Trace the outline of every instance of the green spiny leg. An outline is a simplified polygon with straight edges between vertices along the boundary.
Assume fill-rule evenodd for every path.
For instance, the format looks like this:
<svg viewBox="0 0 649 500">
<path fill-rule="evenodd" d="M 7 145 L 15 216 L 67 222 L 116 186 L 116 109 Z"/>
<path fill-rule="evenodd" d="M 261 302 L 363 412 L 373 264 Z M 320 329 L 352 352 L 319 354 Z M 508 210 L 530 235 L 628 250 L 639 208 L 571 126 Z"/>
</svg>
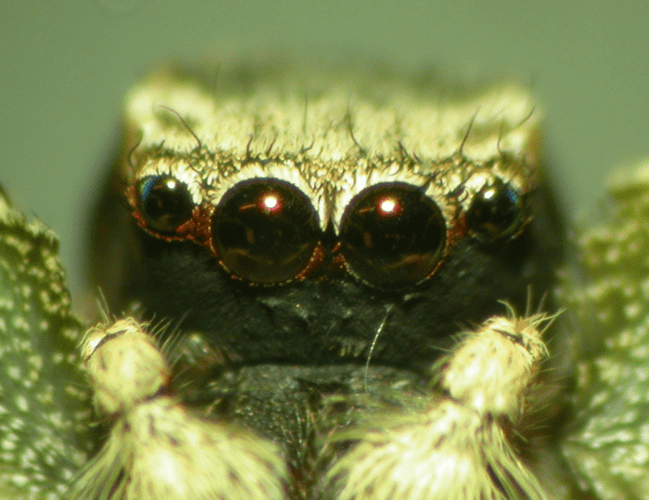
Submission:
<svg viewBox="0 0 649 500">
<path fill-rule="evenodd" d="M 573 399 L 574 419 L 569 425 L 563 445 L 563 450 L 584 488 L 601 500 L 649 499 L 649 313 L 647 305 L 649 301 L 648 259 L 649 251 L 649 168 L 646 163 L 634 173 L 624 172 L 612 187 L 609 217 L 603 223 L 582 231 L 577 240 L 582 274 L 566 279 L 562 290 L 563 298 L 583 332 L 584 344 L 578 351 L 579 378 Z"/>
<path fill-rule="evenodd" d="M 57 256 L 58 242 L 53 233 L 38 221 L 28 221 L 11 206 L 0 190 L 0 499 L 57 499 L 78 468 L 87 458 L 93 446 L 90 402 L 78 364 L 76 349 L 81 329 L 80 323 L 70 312 L 70 299 Z"/>
</svg>

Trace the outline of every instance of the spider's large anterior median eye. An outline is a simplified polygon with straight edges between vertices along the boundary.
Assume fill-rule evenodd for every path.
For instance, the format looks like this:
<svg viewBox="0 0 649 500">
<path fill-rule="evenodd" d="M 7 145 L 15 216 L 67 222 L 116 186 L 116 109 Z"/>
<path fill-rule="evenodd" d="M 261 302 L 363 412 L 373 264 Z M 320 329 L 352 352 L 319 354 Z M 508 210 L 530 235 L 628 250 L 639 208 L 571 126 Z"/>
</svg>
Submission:
<svg viewBox="0 0 649 500">
<path fill-rule="evenodd" d="M 145 220 L 149 229 L 164 234 L 172 233 L 182 224 L 191 218 L 194 205 L 190 194 L 186 186 L 171 176 L 161 175 L 146 177 L 139 181 L 137 188 L 139 199 L 139 209 Z"/>
<path fill-rule="evenodd" d="M 417 187 L 403 183 L 381 183 L 366 189 L 352 199 L 343 216 L 340 232 L 342 254 L 354 273 L 366 282 L 381 286 L 403 286 L 412 285 L 428 277 L 435 270 L 445 245 L 446 231 L 444 218 L 438 206 Z"/>
<path fill-rule="evenodd" d="M 230 189 L 223 197 L 214 216 L 212 232 L 214 244 L 218 255 L 227 269 L 239 277 L 252 282 L 266 284 L 283 282 L 295 277 L 306 268 L 320 240 L 320 232 L 317 215 L 307 196 L 291 184 L 273 178 L 258 178 L 242 182 Z"/>
<path fill-rule="evenodd" d="M 475 196 L 471 203 L 466 216 L 468 228 L 471 234 L 481 240 L 488 241 L 513 234 L 519 227 L 523 219 L 524 211 L 522 196 L 520 192 L 509 184 L 498 179 L 492 183 L 485 185 Z"/>
</svg>

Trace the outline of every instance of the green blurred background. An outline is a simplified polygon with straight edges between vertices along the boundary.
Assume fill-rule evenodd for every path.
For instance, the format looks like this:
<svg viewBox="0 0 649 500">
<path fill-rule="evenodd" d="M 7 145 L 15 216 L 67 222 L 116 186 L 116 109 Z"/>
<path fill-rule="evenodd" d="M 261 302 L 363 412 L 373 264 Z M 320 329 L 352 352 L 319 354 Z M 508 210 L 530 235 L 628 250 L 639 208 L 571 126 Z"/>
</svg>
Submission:
<svg viewBox="0 0 649 500">
<path fill-rule="evenodd" d="M 170 59 L 191 60 L 222 51 L 269 52 L 334 61 L 349 58 L 387 62 L 409 70 L 433 65 L 449 76 L 471 80 L 509 75 L 533 87 L 547 115 L 546 137 L 555 179 L 563 201 L 572 213 L 595 209 L 607 170 L 649 156 L 649 1 L 555 1 L 495 0 L 443 2 L 437 1 L 321 0 L 231 1 L 181 0 L 3 0 L 0 23 L 0 146 L 2 150 L 0 180 L 18 207 L 44 220 L 60 234 L 63 260 L 77 294 L 80 288 L 79 265 L 90 203 L 96 194 L 98 182 L 114 142 L 122 95 L 135 80 L 159 63 Z"/>
</svg>

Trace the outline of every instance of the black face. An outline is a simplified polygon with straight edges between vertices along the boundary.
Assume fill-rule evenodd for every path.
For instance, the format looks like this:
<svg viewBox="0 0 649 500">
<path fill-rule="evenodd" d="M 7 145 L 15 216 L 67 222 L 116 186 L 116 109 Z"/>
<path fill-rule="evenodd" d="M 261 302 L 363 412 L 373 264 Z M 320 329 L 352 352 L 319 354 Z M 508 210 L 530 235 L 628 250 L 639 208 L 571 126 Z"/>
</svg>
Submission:
<svg viewBox="0 0 649 500">
<path fill-rule="evenodd" d="M 417 187 L 402 183 L 382 183 L 365 189 L 347 204 L 338 234 L 331 228 L 322 233 L 312 201 L 293 185 L 275 179 L 253 179 L 231 188 L 211 214 L 211 240 L 202 246 L 193 241 L 165 238 L 188 220 L 193 208 L 185 186 L 166 177 L 143 179 L 137 187 L 140 227 L 120 200 L 120 193 L 109 190 L 100 206 L 95 235 L 95 256 L 105 264 L 95 266 L 99 282 L 109 297 L 109 306 L 118 311 L 133 299 L 140 300 L 147 314 L 179 321 L 181 331 L 197 331 L 238 364 L 272 363 L 306 365 L 364 364 L 371 350 L 372 364 L 416 369 L 427 366 L 453 339 L 453 335 L 463 327 L 504 311 L 499 301 L 506 300 L 523 313 L 530 292 L 538 300 L 551 287 L 553 270 L 562 259 L 561 230 L 549 192 L 545 188 L 524 195 L 502 180 L 489 184 L 476 194 L 466 213 L 458 214 L 459 226 L 448 228 L 440 208 Z M 461 237 L 450 238 L 457 227 L 465 227 Z"/>
</svg>

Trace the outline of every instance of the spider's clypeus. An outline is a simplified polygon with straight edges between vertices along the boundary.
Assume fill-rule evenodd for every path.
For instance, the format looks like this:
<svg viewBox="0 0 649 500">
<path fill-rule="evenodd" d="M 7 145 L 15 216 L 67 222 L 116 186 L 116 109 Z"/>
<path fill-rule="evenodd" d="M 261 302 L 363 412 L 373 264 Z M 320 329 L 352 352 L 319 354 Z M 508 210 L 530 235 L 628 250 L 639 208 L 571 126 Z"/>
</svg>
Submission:
<svg viewBox="0 0 649 500">
<path fill-rule="evenodd" d="M 73 314 L 55 256 L 55 239 L 39 222 L 28 223 L 2 198 L 0 218 L 0 499 L 147 500 L 170 499 L 494 499 L 647 498 L 647 435 L 643 418 L 649 372 L 643 365 L 645 284 L 641 271 L 649 234 L 644 223 L 645 174 L 617 184 L 613 219 L 607 227 L 585 232 L 569 252 L 562 220 L 543 172 L 539 140 L 539 113 L 527 92 L 509 84 L 470 90 L 450 89 L 429 77 L 396 78 L 384 72 L 298 71 L 245 65 L 219 69 L 216 80 L 172 70 L 157 73 L 130 91 L 125 103 L 123 141 L 98 202 L 92 233 L 91 276 L 105 297 L 103 320 L 84 334 Z"/>
</svg>

